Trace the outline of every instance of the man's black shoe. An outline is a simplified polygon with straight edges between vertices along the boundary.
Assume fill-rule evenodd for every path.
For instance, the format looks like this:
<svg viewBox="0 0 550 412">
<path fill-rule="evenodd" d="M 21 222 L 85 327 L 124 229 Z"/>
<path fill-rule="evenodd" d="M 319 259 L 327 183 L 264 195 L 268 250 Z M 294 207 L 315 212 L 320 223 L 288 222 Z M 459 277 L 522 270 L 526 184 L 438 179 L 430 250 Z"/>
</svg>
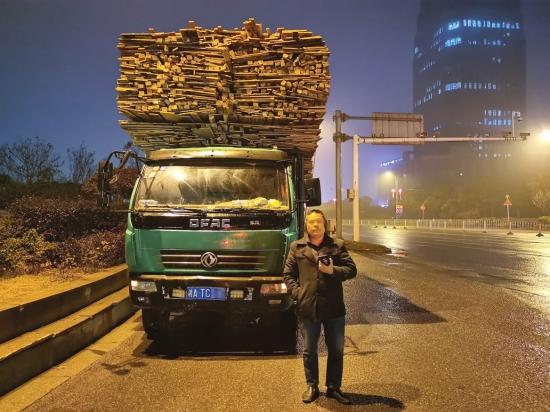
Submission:
<svg viewBox="0 0 550 412">
<path fill-rule="evenodd" d="M 326 396 L 330 398 L 332 398 L 338 401 L 339 403 L 348 405 L 352 403 L 350 399 L 339 389 L 334 389 L 328 388 L 327 391 Z"/>
<path fill-rule="evenodd" d="M 308 388 L 302 395 L 302 401 L 305 403 L 310 403 L 317 399 L 319 397 L 320 391 L 319 393 L 319 388 L 316 386 L 308 386 Z"/>
</svg>

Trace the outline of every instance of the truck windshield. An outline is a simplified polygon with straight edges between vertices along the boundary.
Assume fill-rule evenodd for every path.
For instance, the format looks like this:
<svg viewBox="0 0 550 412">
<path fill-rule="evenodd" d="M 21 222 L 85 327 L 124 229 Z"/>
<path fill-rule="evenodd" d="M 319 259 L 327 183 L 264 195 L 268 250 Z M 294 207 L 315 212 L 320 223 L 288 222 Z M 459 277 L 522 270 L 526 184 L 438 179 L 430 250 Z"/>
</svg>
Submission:
<svg viewBox="0 0 550 412">
<path fill-rule="evenodd" d="M 288 183 L 284 168 L 276 165 L 253 165 L 248 164 L 235 166 L 191 165 L 144 166 L 136 197 L 135 210 L 147 210 L 171 208 L 184 208 L 213 210 L 218 209 L 251 209 L 274 210 L 289 210 L 289 204 Z"/>
</svg>

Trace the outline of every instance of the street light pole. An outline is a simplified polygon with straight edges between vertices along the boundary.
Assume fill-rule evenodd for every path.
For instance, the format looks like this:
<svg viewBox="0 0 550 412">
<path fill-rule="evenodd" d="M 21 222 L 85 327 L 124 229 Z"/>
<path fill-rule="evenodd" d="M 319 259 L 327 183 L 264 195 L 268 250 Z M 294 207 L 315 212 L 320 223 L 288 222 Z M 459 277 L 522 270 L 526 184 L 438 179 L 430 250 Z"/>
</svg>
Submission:
<svg viewBox="0 0 550 412">
<path fill-rule="evenodd" d="M 336 148 L 335 152 L 336 160 L 335 164 L 336 166 L 336 236 L 338 238 L 342 238 L 342 209 L 341 186 L 341 144 L 342 142 L 341 137 L 342 115 L 341 110 L 336 110 L 334 115 L 335 127 L 335 132 L 334 139 Z"/>
<path fill-rule="evenodd" d="M 398 198 L 399 188 L 398 181 L 398 177 L 395 173 L 394 177 L 395 175 L 395 217 L 396 221 L 398 217 Z"/>
</svg>

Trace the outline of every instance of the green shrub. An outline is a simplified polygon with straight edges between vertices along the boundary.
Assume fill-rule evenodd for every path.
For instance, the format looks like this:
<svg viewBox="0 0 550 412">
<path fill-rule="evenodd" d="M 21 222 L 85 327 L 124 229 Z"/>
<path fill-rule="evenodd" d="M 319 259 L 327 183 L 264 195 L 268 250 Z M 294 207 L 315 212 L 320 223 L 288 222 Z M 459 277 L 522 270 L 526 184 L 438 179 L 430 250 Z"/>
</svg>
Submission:
<svg viewBox="0 0 550 412">
<path fill-rule="evenodd" d="M 102 232 L 91 234 L 80 239 L 80 255 L 81 265 L 88 268 L 103 268 L 113 266 L 119 264 L 124 263 L 124 234 L 120 233 L 103 231 Z"/>
<path fill-rule="evenodd" d="M 550 224 L 550 216 L 542 216 L 538 218 L 538 221 L 543 224 Z"/>
<path fill-rule="evenodd" d="M 80 198 L 74 199 L 51 199 L 32 196 L 19 199 L 12 203 L 8 209 L 13 220 L 13 224 L 18 232 L 22 233 L 32 228 L 37 230 L 46 240 L 54 242 L 62 242 L 72 238 L 79 238 L 96 232 L 105 231 L 122 232 L 126 221 L 126 214 L 98 208 L 92 201 Z"/>
<path fill-rule="evenodd" d="M 36 272 L 42 267 L 48 267 L 49 263 L 46 257 L 47 253 L 55 248 L 54 244 L 46 241 L 42 235 L 38 233 L 36 229 L 29 229 L 17 237 L 8 235 L 9 229 L 4 228 L 0 237 L 0 272 L 19 273 L 25 271 Z"/>
<path fill-rule="evenodd" d="M 56 182 L 40 183 L 26 184 L 19 182 L 6 179 L 5 175 L 0 175 L 0 208 L 6 208 L 13 202 L 23 197 L 33 196 L 63 199 L 76 198 L 81 192 L 80 185 L 70 182 Z"/>
<path fill-rule="evenodd" d="M 78 238 L 67 239 L 66 241 L 56 243 L 54 248 L 48 251 L 47 257 L 52 266 L 62 268 L 73 268 L 77 267 L 91 270 L 108 267 L 124 263 L 124 236 L 122 232 L 101 231 Z"/>
</svg>

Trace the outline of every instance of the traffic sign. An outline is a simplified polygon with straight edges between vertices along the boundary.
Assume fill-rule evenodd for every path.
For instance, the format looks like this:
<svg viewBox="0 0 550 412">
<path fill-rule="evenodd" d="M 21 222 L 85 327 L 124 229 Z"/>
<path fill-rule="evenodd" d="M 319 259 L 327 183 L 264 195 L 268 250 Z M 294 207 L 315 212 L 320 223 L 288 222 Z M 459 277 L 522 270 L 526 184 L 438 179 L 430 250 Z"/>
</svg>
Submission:
<svg viewBox="0 0 550 412">
<path fill-rule="evenodd" d="M 396 215 L 401 216 L 403 215 L 403 211 L 404 211 L 403 205 L 397 204 L 396 207 Z"/>
<path fill-rule="evenodd" d="M 504 205 L 505 206 L 512 206 L 512 203 L 510 199 L 510 195 L 507 194 L 505 198 Z"/>
<path fill-rule="evenodd" d="M 424 203 L 422 205 L 421 203 L 420 210 L 424 212 L 426 209 L 426 207 Z"/>
</svg>

